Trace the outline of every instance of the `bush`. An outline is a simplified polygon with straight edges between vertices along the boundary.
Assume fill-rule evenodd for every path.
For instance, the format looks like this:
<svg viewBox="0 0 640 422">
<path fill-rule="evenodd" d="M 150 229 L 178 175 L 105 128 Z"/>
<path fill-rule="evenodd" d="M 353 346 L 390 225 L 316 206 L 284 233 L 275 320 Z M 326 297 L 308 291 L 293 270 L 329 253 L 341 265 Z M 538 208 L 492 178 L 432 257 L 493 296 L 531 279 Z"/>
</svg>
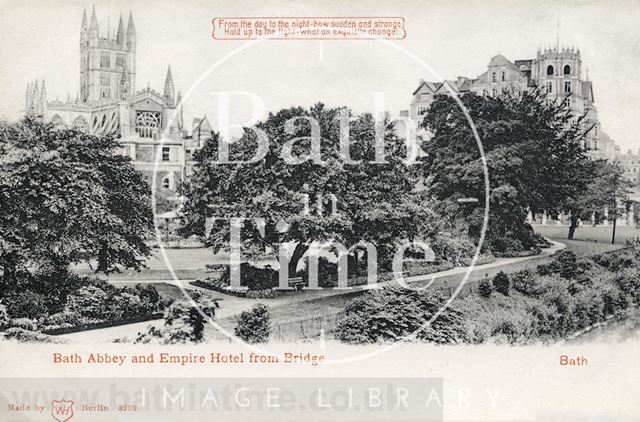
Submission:
<svg viewBox="0 0 640 422">
<path fill-rule="evenodd" d="M 604 311 L 604 301 L 600 293 L 594 290 L 584 290 L 574 294 L 575 304 L 573 309 L 574 317 L 575 315 L 576 328 L 580 329 L 585 328 L 595 323 L 603 320 L 605 316 Z"/>
<path fill-rule="evenodd" d="M 475 255 L 476 248 L 473 242 L 467 238 L 459 234 L 455 234 L 448 232 L 440 232 L 431 240 L 430 245 L 436 256 L 436 259 L 440 261 L 447 261 L 452 263 L 455 265 L 459 265 L 463 259 Z"/>
<path fill-rule="evenodd" d="M 510 281 L 508 275 L 502 271 L 500 271 L 494 276 L 493 281 L 493 286 L 495 290 L 507 296 L 509 295 L 510 285 Z"/>
<path fill-rule="evenodd" d="M 76 326 L 82 324 L 84 319 L 79 313 L 67 310 L 51 315 L 45 319 L 44 323 L 47 328 L 56 328 Z"/>
<path fill-rule="evenodd" d="M 534 289 L 536 285 L 536 275 L 534 271 L 530 268 L 526 268 L 516 272 L 511 275 L 511 280 L 513 288 L 521 293 L 529 295 L 533 294 Z"/>
<path fill-rule="evenodd" d="M 490 297 L 490 296 L 493 291 L 493 287 L 491 283 L 488 279 L 483 279 L 479 284 L 478 291 L 481 296 L 486 298 Z"/>
<path fill-rule="evenodd" d="M 636 269 L 625 269 L 620 272 L 614 276 L 613 283 L 624 293 L 632 299 L 636 304 L 640 304 L 640 271 Z"/>
<path fill-rule="evenodd" d="M 22 328 L 14 327 L 7 330 L 5 334 L 5 339 L 10 340 L 15 340 L 21 342 L 51 343 L 57 343 L 61 344 L 70 342 L 68 339 L 60 338 L 33 331 L 26 330 Z"/>
<path fill-rule="evenodd" d="M 235 335 L 249 343 L 264 343 L 268 341 L 270 334 L 270 313 L 268 307 L 263 304 L 257 304 L 249 311 L 243 311 L 240 316 L 237 324 L 235 328 Z"/>
<path fill-rule="evenodd" d="M 630 298 L 621 291 L 617 286 L 613 285 L 604 285 L 602 291 L 602 297 L 604 304 L 604 311 L 605 315 L 614 315 L 629 308 L 631 304 Z"/>
<path fill-rule="evenodd" d="M 109 315 L 107 305 L 108 293 L 99 287 L 95 286 L 85 286 L 80 288 L 75 292 L 67 296 L 67 302 L 64 311 L 77 314 L 91 321 L 97 321 L 102 320 Z"/>
<path fill-rule="evenodd" d="M 268 266 L 264 268 L 256 267 L 249 263 L 240 263 L 240 280 L 241 286 L 246 287 L 250 290 L 267 290 L 278 286 L 278 271 Z M 222 285 L 230 286 L 230 279 L 231 269 L 229 265 L 224 266 L 207 266 L 211 269 L 220 271 L 220 275 L 217 281 Z"/>
<path fill-rule="evenodd" d="M 343 342 L 356 343 L 394 342 L 409 338 L 442 344 L 454 344 L 463 342 L 467 340 L 466 332 L 461 312 L 451 307 L 447 307 L 431 324 L 427 324 L 436 312 L 440 310 L 446 301 L 442 295 L 431 290 L 416 291 L 404 289 L 398 286 L 388 286 L 381 289 L 370 290 L 349 302 L 345 308 L 345 317 L 338 325 L 336 331 L 336 338 Z"/>
<path fill-rule="evenodd" d="M 195 294 L 192 294 L 192 299 L 197 302 L 198 307 L 192 306 L 191 302 L 184 300 L 178 300 L 173 302 L 170 307 L 165 310 L 164 323 L 163 327 L 159 328 L 152 326 L 148 326 L 147 331 L 138 333 L 135 343 L 145 343 L 157 342 L 163 344 L 175 344 L 194 343 L 201 342 L 204 338 L 205 317 L 200 313 L 202 312 L 207 316 L 213 318 L 215 314 L 214 304 L 207 296 Z"/>
<path fill-rule="evenodd" d="M 566 249 L 562 249 L 555 257 L 555 261 L 558 263 L 561 276 L 566 279 L 571 279 L 575 277 L 577 269 L 578 268 L 576 255 L 573 251 Z"/>
<path fill-rule="evenodd" d="M 38 331 L 38 321 L 34 319 L 26 318 L 18 318 L 9 320 L 9 327 L 13 327 L 20 328 L 25 330 L 34 331 Z"/>
<path fill-rule="evenodd" d="M 7 312 L 11 318 L 28 318 L 37 319 L 48 314 L 44 295 L 28 290 L 20 292 L 15 292 L 6 297 L 5 303 L 7 308 Z"/>
<path fill-rule="evenodd" d="M 9 323 L 10 319 L 7 310 L 6 306 L 2 304 L 0 304 L 0 329 L 2 329 L 6 327 Z"/>
</svg>

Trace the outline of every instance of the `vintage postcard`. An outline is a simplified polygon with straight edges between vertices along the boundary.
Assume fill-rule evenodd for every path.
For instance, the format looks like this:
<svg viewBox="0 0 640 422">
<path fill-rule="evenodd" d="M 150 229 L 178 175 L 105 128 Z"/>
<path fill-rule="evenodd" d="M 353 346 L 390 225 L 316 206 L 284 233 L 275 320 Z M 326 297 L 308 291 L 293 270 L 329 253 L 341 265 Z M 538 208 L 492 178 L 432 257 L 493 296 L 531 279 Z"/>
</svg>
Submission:
<svg viewBox="0 0 640 422">
<path fill-rule="evenodd" d="M 406 1 L 56 0 L 0 0 L 0 421 L 611 421 L 640 421 L 640 81 L 640 2 L 633 1 L 410 0 Z"/>
</svg>

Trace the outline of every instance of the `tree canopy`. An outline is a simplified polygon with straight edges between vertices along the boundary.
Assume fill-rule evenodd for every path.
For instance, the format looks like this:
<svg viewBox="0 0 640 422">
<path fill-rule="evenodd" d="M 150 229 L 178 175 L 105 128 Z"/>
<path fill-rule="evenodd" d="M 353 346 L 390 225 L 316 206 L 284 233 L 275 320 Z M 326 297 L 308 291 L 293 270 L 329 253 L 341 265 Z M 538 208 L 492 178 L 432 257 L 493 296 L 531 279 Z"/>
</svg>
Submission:
<svg viewBox="0 0 640 422">
<path fill-rule="evenodd" d="M 525 221 L 528 208 L 533 212 L 562 210 L 568 199 L 578 197 L 590 181 L 584 178 L 584 168 L 590 165 L 584 146 L 584 138 L 590 128 L 585 126 L 583 116 L 574 116 L 568 108 L 547 99 L 539 90 L 523 92 L 508 91 L 497 97 L 482 96 L 472 93 L 462 95 L 461 100 L 467 109 L 476 127 L 483 146 L 490 183 L 490 208 L 486 239 L 488 247 L 499 252 L 508 249 L 528 249 L 534 246 L 533 230 Z M 482 157 L 471 128 L 458 104 L 450 96 L 437 96 L 425 116 L 422 124 L 433 136 L 422 145 L 427 154 L 424 163 L 424 172 L 429 191 L 433 197 L 443 202 L 441 206 L 452 219 L 458 218 L 465 221 L 473 238 L 479 236 L 484 216 L 485 187 Z M 458 204 L 457 199 L 465 197 L 479 198 L 478 205 Z"/>
<path fill-rule="evenodd" d="M 350 247 L 361 241 L 372 242 L 377 248 L 380 262 L 388 262 L 398 240 L 433 236 L 440 228 L 428 198 L 414 190 L 419 176 L 413 167 L 404 163 L 406 147 L 404 141 L 396 136 L 390 124 L 384 125 L 385 163 L 375 163 L 376 121 L 370 114 L 354 116 L 347 109 L 329 108 L 319 103 L 309 109 L 294 107 L 271 114 L 256 126 L 269 136 L 269 149 L 264 158 L 256 163 L 217 164 L 219 138 L 217 133 L 195 154 L 196 166 L 186 189 L 187 201 L 184 208 L 186 232 L 204 234 L 205 217 L 259 217 L 265 219 L 264 236 L 257 235 L 257 229 L 247 222 L 242 239 L 246 248 L 270 246 L 285 242 L 296 242 L 296 247 L 290 262 L 290 269 L 295 270 L 297 263 L 307 250 L 311 242 L 336 240 Z M 315 119 L 320 128 L 322 164 L 310 159 L 297 164 L 286 163 L 281 157 L 284 148 L 290 148 L 294 156 L 307 156 L 312 148 L 312 126 L 308 119 Z M 256 133 L 246 128 L 242 137 L 230 144 L 230 159 L 235 161 L 252 157 L 257 148 Z M 215 252 L 229 246 L 229 221 L 219 221 L 210 234 L 209 241 Z M 349 161 L 340 155 L 340 110 L 349 114 Z M 337 213 L 331 213 L 330 194 L 337 198 Z M 288 226 L 285 233 L 276 229 L 280 220 Z M 308 195 L 310 207 L 307 214 L 302 194 Z M 286 129 L 287 121 L 295 121 L 294 129 Z M 313 205 L 323 201 L 322 214 Z"/>
<path fill-rule="evenodd" d="M 0 124 L 0 264 L 5 272 L 5 280 L 18 273 L 65 274 L 70 264 L 98 257 L 97 270 L 107 272 L 123 267 L 138 269 L 144 265 L 144 257 L 150 252 L 144 240 L 152 227 L 152 215 L 149 198 L 150 188 L 141 173 L 135 170 L 128 158 L 118 153 L 119 144 L 114 138 L 89 135 L 74 129 L 62 129 L 27 118 L 17 124 Z"/>
</svg>

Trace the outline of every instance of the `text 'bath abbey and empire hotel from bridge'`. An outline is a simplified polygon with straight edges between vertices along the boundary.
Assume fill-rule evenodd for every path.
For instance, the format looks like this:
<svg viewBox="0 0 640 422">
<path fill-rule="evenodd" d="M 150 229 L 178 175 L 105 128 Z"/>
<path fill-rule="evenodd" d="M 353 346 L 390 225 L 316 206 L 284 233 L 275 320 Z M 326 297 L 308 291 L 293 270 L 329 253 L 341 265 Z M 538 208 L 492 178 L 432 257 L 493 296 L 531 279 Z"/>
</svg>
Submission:
<svg viewBox="0 0 640 422">
<path fill-rule="evenodd" d="M 180 91 L 176 92 L 170 67 L 168 67 L 162 92 L 146 87 L 136 92 L 136 53 L 138 46 L 133 15 L 129 13 L 126 25 L 121 15 L 115 34 L 101 32 L 94 8 L 89 19 L 84 11 L 80 31 L 80 81 L 79 94 L 73 99 L 68 95 L 66 101 L 48 101 L 44 80 L 27 85 L 24 113 L 40 117 L 56 125 L 76 128 L 94 134 L 110 134 L 119 138 L 123 154 L 130 156 L 135 166 L 147 175 L 151 175 L 158 155 L 157 188 L 174 191 L 181 181 L 191 174 L 193 154 L 211 134 L 212 126 L 206 117 L 193 119 L 190 130 L 184 125 Z M 527 90 L 542 86 L 550 99 L 565 102 L 577 116 L 586 113 L 587 124 L 594 125 L 588 136 L 587 145 L 590 155 L 597 158 L 618 159 L 624 167 L 626 176 L 633 182 L 640 182 L 640 154 L 621 154 L 614 141 L 602 131 L 595 106 L 593 82 L 583 77 L 580 49 L 555 47 L 538 51 L 534 59 L 510 61 L 500 54 L 490 60 L 487 71 L 474 78 L 461 77 L 441 82 L 426 82 L 421 80 L 413 93 L 410 110 L 400 111 L 400 117 L 419 123 L 436 95 L 450 95 L 445 83 L 454 91 L 462 94 L 466 92 L 496 96 L 505 89 Z M 159 139 L 167 130 L 163 143 Z"/>
</svg>

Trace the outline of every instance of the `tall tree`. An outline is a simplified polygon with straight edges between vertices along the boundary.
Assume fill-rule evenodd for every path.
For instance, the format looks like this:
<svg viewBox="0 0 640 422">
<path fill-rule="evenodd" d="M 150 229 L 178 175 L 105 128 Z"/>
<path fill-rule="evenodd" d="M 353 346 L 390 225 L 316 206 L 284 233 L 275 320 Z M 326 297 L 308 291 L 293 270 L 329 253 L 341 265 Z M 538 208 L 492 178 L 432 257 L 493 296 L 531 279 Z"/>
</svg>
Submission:
<svg viewBox="0 0 640 422">
<path fill-rule="evenodd" d="M 626 207 L 633 184 L 624 176 L 624 170 L 618 161 L 612 162 L 606 162 L 602 163 L 598 176 L 595 180 L 592 189 L 594 196 L 593 205 L 601 209 L 605 207 L 608 208 L 609 217 L 612 217 L 613 226 L 611 243 L 614 244 L 616 235 L 617 219 L 622 215 L 623 211 Z"/>
<path fill-rule="evenodd" d="M 355 163 L 346 162 L 340 155 L 340 109 L 330 109 L 319 103 L 309 109 L 294 107 L 270 115 L 256 126 L 268 135 L 269 149 L 262 161 L 246 164 L 218 164 L 218 134 L 214 135 L 195 155 L 196 166 L 186 189 L 187 201 L 184 208 L 186 233 L 204 234 L 206 217 L 261 217 L 266 221 L 264 237 L 248 221 L 243 234 L 243 246 L 249 251 L 288 242 L 295 242 L 295 249 L 290 259 L 290 273 L 294 271 L 312 242 L 336 240 L 350 247 L 362 240 L 371 242 L 377 247 L 380 261 L 389 265 L 391 251 L 399 240 L 421 236 L 427 238 L 439 229 L 435 215 L 429 209 L 429 201 L 415 190 L 417 175 L 414 169 L 404 163 L 406 144 L 389 129 L 384 134 L 386 163 L 375 163 L 375 119 L 370 115 L 350 116 L 350 157 Z M 282 151 L 293 139 L 292 151 L 295 156 L 306 156 L 311 150 L 311 127 L 308 118 L 317 121 L 320 127 L 322 164 L 309 160 L 295 165 L 289 164 L 282 159 Z M 246 130 L 243 136 L 230 144 L 230 160 L 239 160 L 252 158 L 257 144 L 254 131 Z M 213 229 L 208 239 L 215 253 L 229 246 L 229 221 L 220 221 Z M 331 195 L 337 199 L 337 213 L 333 213 L 327 200 L 320 215 L 314 205 Z M 311 212 L 305 213 L 303 195 L 308 195 Z M 295 119 L 295 130 L 285 130 L 286 122 Z M 276 230 L 279 220 L 286 224 L 286 232 Z"/>
<path fill-rule="evenodd" d="M 490 186 L 490 210 L 486 241 L 490 249 L 502 252 L 507 249 L 528 249 L 534 246 L 533 230 L 526 222 L 527 208 L 533 212 L 560 210 L 569 197 L 574 197 L 584 190 L 588 181 L 579 176 L 588 161 L 582 142 L 588 130 L 583 123 L 583 116 L 573 116 L 568 108 L 546 99 L 544 94 L 538 90 L 528 91 L 508 91 L 497 97 L 481 96 L 471 92 L 460 97 L 477 129 L 485 154 Z M 482 157 L 471 128 L 463 112 L 453 98 L 446 96 L 437 96 L 424 118 L 422 126 L 433 135 L 423 146 L 428 154 L 424 161 L 424 170 L 429 190 L 447 209 L 446 215 L 455 218 L 463 217 L 467 222 L 470 234 L 477 237 L 482 226 L 484 213 L 485 188 Z M 455 200 L 464 197 L 479 198 L 479 206 L 458 205 Z"/>
<path fill-rule="evenodd" d="M 144 265 L 144 258 L 150 251 L 144 241 L 152 226 L 152 216 L 149 197 L 150 189 L 143 176 L 133 168 L 129 158 L 118 153 L 119 143 L 111 137 L 92 136 L 73 129 L 62 129 L 28 118 L 18 123 L 0 125 L 0 265 L 4 267 L 6 280 L 20 273 L 65 274 L 70 264 L 98 257 L 98 270 L 108 272 L 123 267 L 138 269 Z"/>
</svg>

